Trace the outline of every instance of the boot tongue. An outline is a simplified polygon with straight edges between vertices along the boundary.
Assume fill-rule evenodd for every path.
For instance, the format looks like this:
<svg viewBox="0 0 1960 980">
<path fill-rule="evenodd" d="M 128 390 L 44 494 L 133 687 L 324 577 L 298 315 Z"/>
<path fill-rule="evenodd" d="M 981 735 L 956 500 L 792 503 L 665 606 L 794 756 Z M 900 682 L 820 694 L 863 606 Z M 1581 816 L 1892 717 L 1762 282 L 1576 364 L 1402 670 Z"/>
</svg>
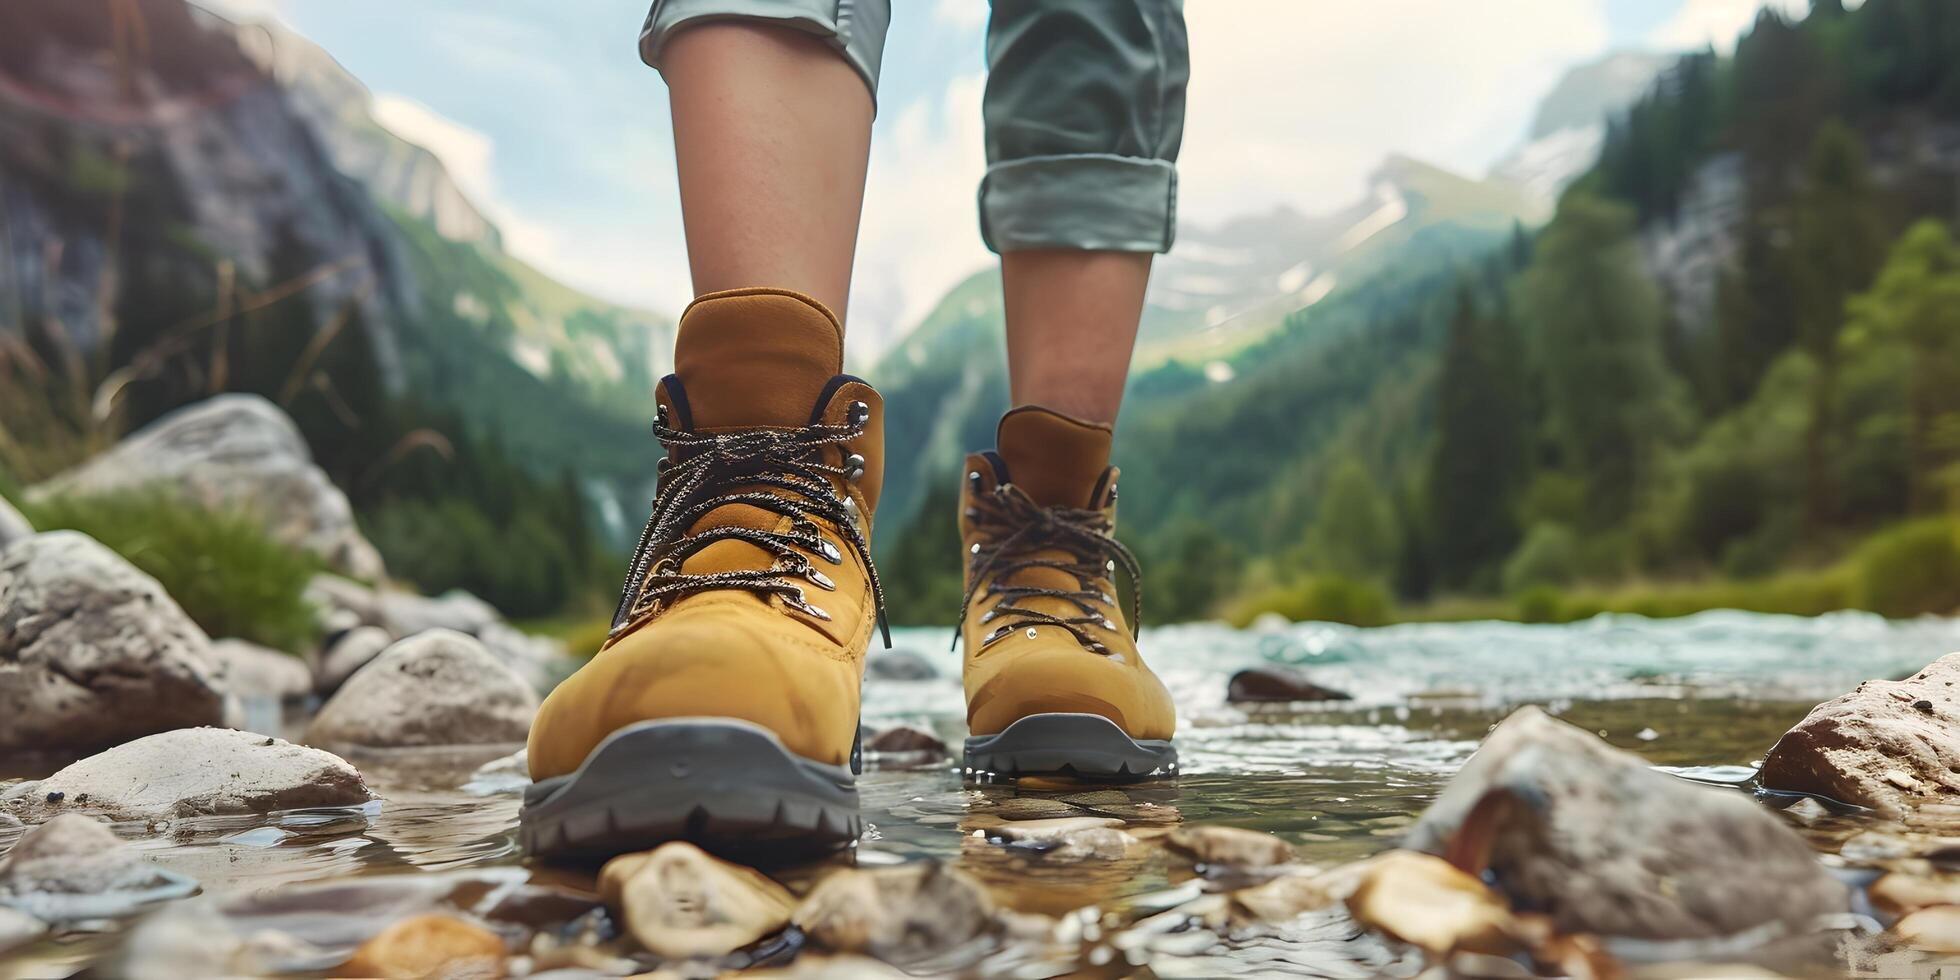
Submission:
<svg viewBox="0 0 1960 980">
<path fill-rule="evenodd" d="M 1092 498 L 1108 466 L 1113 434 L 1108 425 L 1084 421 L 1038 406 L 1024 406 L 1010 411 L 1001 419 L 997 432 L 997 452 L 1005 463 L 1009 481 L 1021 487 L 1038 505 L 1085 508 L 1093 506 Z"/>
<path fill-rule="evenodd" d="M 815 405 L 832 378 L 843 372 L 843 329 L 834 315 L 815 299 L 786 290 L 751 288 L 706 294 L 693 301 L 681 317 L 675 349 L 675 372 L 685 392 L 691 424 L 696 430 L 763 427 L 801 427 L 809 424 Z"/>
</svg>

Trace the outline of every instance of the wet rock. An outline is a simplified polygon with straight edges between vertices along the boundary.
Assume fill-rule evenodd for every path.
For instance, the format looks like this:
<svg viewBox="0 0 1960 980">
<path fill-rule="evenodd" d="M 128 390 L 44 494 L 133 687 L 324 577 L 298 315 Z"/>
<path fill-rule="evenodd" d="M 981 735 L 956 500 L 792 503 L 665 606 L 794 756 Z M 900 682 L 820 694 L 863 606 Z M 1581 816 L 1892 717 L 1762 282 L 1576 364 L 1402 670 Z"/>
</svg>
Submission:
<svg viewBox="0 0 1960 980">
<path fill-rule="evenodd" d="M 1322 876 L 1306 874 L 1284 874 L 1251 887 L 1230 892 L 1230 902 L 1237 919 L 1250 922 L 1279 923 L 1291 920 L 1304 913 L 1328 907 L 1338 900 L 1329 884 Z"/>
<path fill-rule="evenodd" d="M 210 641 L 153 579 L 89 537 L 69 530 L 36 535 L 0 550 L 0 750 L 93 748 L 172 728 L 220 723 L 225 700 L 206 661 Z"/>
<path fill-rule="evenodd" d="M 237 639 L 224 639 L 211 642 L 208 658 L 215 670 L 220 689 L 239 697 L 285 700 L 303 698 L 313 690 L 313 674 L 300 659 L 282 652 Z"/>
<path fill-rule="evenodd" d="M 996 799 L 990 799 L 973 807 L 974 812 L 1007 820 L 1034 820 L 1086 815 L 1084 810 L 1061 800 L 1042 796 L 1006 796 Z"/>
<path fill-rule="evenodd" d="M 380 578 L 384 571 L 379 553 L 359 532 L 347 496 L 315 465 L 300 430 L 282 410 L 258 395 L 223 394 L 167 414 L 93 459 L 28 491 L 30 501 L 70 495 L 96 495 L 160 487 L 207 508 L 254 514 L 276 540 L 317 553 L 335 567 L 355 577 Z"/>
<path fill-rule="evenodd" d="M 871 752 L 895 754 L 929 754 L 944 758 L 948 751 L 946 744 L 930 732 L 909 726 L 899 725 L 879 732 L 864 742 L 864 748 Z"/>
<path fill-rule="evenodd" d="M 1353 891 L 1345 901 L 1356 922 L 1440 958 L 1462 951 L 1505 956 L 1521 947 L 1521 927 L 1505 903 L 1477 878 L 1436 857 L 1398 849 L 1365 861 Z"/>
<path fill-rule="evenodd" d="M 1234 827 L 1211 825 L 1177 827 L 1166 837 L 1165 842 L 1169 847 L 1186 854 L 1204 865 L 1257 870 L 1287 864 L 1293 861 L 1294 854 L 1290 845 L 1273 835 Z"/>
<path fill-rule="evenodd" d="M 400 641 L 352 675 L 320 711 L 307 731 L 307 742 L 382 747 L 464 745 L 523 741 L 540 702 L 533 688 L 470 637 L 450 630 L 434 630 Z"/>
<path fill-rule="evenodd" d="M 993 829 L 992 834 L 1014 846 L 1040 851 L 1044 861 L 1051 863 L 1068 863 L 1087 860 L 1112 860 L 1123 857 L 1136 839 L 1120 829 L 1123 824 L 1121 820 L 1101 817 L 1066 817 L 1005 823 Z"/>
<path fill-rule="evenodd" d="M 670 842 L 652 851 L 615 857 L 600 870 L 600 891 L 608 905 L 620 911 L 627 930 L 645 949 L 665 957 L 684 958 L 722 955 L 781 930 L 788 922 L 796 901 L 784 887 L 754 869 L 721 861 L 684 842 Z"/>
<path fill-rule="evenodd" d="M 1820 867 L 1809 848 L 1787 825 L 1740 793 L 1690 783 L 1652 770 L 1640 759 L 1535 708 L 1523 708 L 1498 725 L 1409 833 L 1408 847 L 1447 858 L 1459 868 L 1484 873 L 1515 906 L 1547 913 L 1559 933 L 1670 939 L 1726 936 L 1771 923 L 1806 924 L 1815 917 L 1847 909 L 1847 891 Z"/>
<path fill-rule="evenodd" d="M 939 677 L 939 671 L 925 656 L 914 651 L 895 649 L 875 652 L 866 658 L 865 665 L 866 673 L 869 678 L 881 680 L 910 681 L 930 680 Z"/>
<path fill-rule="evenodd" d="M 1120 828 L 1123 821 L 1111 818 L 1079 816 L 1007 822 L 992 829 L 994 834 L 1010 842 L 1033 843 L 1058 842 L 1068 836 L 1086 830 Z"/>
<path fill-rule="evenodd" d="M 62 814 L 25 834 L 0 862 L 0 905 L 42 920 L 65 921 L 125 915 L 149 903 L 191 894 L 197 882 L 163 870 L 143 860 L 102 822 L 79 814 Z"/>
<path fill-rule="evenodd" d="M 342 634 L 327 650 L 320 662 L 315 683 L 316 689 L 320 694 L 332 694 L 351 676 L 386 650 L 395 641 L 386 630 L 372 626 L 358 626 Z"/>
<path fill-rule="evenodd" d="M 1303 670 L 1288 666 L 1273 665 L 1242 670 L 1233 675 L 1229 682 L 1227 697 L 1228 702 L 1272 702 L 1339 701 L 1352 700 L 1352 695 L 1314 683 Z"/>
<path fill-rule="evenodd" d="M 0 498 L 0 549 L 34 534 L 34 528 L 16 508 L 4 498 Z"/>
<path fill-rule="evenodd" d="M 911 975 L 871 958 L 858 955 L 807 953 L 799 956 L 785 967 L 743 971 L 742 976 L 754 978 L 774 978 L 778 980 L 904 980 Z"/>
<path fill-rule="evenodd" d="M 339 973 L 348 976 L 386 978 L 450 978 L 503 978 L 505 950 L 502 940 L 488 930 L 450 914 L 429 913 L 392 924 L 358 949 Z"/>
<path fill-rule="evenodd" d="M 520 792 L 531 783 L 528 766 L 528 749 L 521 749 L 483 764 L 473 771 L 471 777 L 462 787 L 463 791 L 476 795 L 485 796 Z"/>
<path fill-rule="evenodd" d="M 1933 906 L 1907 914 L 1892 926 L 1892 934 L 1905 945 L 1922 952 L 1945 953 L 1960 953 L 1960 906 Z"/>
<path fill-rule="evenodd" d="M 226 729 L 195 728 L 167 732 L 132 741 L 67 766 L 39 784 L 34 795 L 5 801 L 31 820 L 70 810 L 102 814 L 118 820 L 144 820 L 207 814 L 260 813 L 286 809 L 361 805 L 375 798 L 355 768 L 331 753 L 266 736 Z"/>
<path fill-rule="evenodd" d="M 971 877 L 933 860 L 885 868 L 838 870 L 819 882 L 797 909 L 792 920 L 817 944 L 837 952 L 864 953 L 895 964 L 914 962 L 990 934 L 998 927 L 994 907 L 984 888 Z"/>
<path fill-rule="evenodd" d="M 509 625 L 493 607 L 467 592 L 456 589 L 435 598 L 393 589 L 374 589 L 343 578 L 323 574 L 310 581 L 306 595 L 316 608 L 323 628 L 338 635 L 321 660 L 317 684 L 321 693 L 330 693 L 390 642 L 429 631 L 446 629 L 474 637 L 493 655 L 538 690 L 547 688 L 554 665 L 568 658 L 563 645 L 554 639 L 528 634 Z"/>
<path fill-rule="evenodd" d="M 369 586 L 337 575 L 321 574 L 312 577 L 302 595 L 319 613 L 321 626 L 331 632 L 342 631 L 360 625 L 378 625 L 381 621 L 379 599 L 375 589 Z"/>
<path fill-rule="evenodd" d="M 1896 811 L 1923 801 L 1960 799 L 1960 699 L 1960 653 L 1946 655 L 1903 681 L 1869 680 L 1842 697 L 1820 704 L 1775 744 L 1763 759 L 1760 781 L 1767 788 L 1821 795 L 1843 802 Z"/>
<path fill-rule="evenodd" d="M 173 903 L 141 921 L 113 955 L 89 971 L 93 975 L 129 980 L 181 980 L 192 977 L 257 977 L 290 972 L 281 968 L 282 962 L 305 957 L 301 941 L 276 931 L 264 930 L 242 937 L 210 899 L 201 897 Z M 310 974 L 333 962 L 330 958 L 323 963 L 315 950 L 310 967 L 300 967 Z"/>
<path fill-rule="evenodd" d="M 501 623 L 500 614 L 487 603 L 466 591 L 456 589 L 434 597 L 393 590 L 382 590 L 375 593 L 375 623 L 399 638 L 443 628 L 477 637 L 485 627 Z"/>
<path fill-rule="evenodd" d="M 1902 915 L 1923 908 L 1947 905 L 1960 905 L 1960 877 L 1945 875 L 1934 877 L 1922 877 L 1901 872 L 1889 872 L 1868 886 L 1868 895 L 1874 907 L 1890 915 Z"/>
<path fill-rule="evenodd" d="M 48 931 L 48 925 L 31 915 L 10 908 L 0 907 L 0 954 L 38 939 Z"/>
<path fill-rule="evenodd" d="M 488 650 L 538 691 L 548 691 L 552 662 L 566 660 L 569 656 L 561 642 L 551 638 L 526 633 L 500 621 L 487 624 L 476 632 L 476 636 Z"/>
</svg>

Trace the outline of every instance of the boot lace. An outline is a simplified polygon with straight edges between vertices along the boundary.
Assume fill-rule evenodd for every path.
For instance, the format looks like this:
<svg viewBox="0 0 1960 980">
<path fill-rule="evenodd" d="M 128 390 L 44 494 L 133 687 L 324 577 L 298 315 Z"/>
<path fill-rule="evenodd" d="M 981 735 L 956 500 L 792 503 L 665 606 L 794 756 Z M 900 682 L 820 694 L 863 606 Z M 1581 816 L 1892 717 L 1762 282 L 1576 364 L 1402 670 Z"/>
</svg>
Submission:
<svg viewBox="0 0 1960 980">
<path fill-rule="evenodd" d="M 831 615 L 805 600 L 805 584 L 832 591 L 836 584 L 808 556 L 812 552 L 831 565 L 842 565 L 843 553 L 823 535 L 818 518 L 832 525 L 866 570 L 885 647 L 891 647 L 883 593 L 853 499 L 833 493 L 831 478 L 853 481 L 862 474 L 863 459 L 852 454 L 841 466 L 824 462 L 820 450 L 863 435 L 870 414 L 862 403 L 854 403 L 845 424 L 817 423 L 794 429 L 751 429 L 707 435 L 669 427 L 664 406 L 652 430 L 667 452 L 651 514 L 636 548 L 613 627 L 615 633 L 648 608 L 698 593 L 722 589 L 742 589 L 762 596 L 779 595 L 788 606 L 814 618 L 829 620 Z M 713 544 L 725 540 L 745 541 L 769 553 L 775 561 L 767 568 L 689 574 L 680 570 L 686 559 Z M 780 530 L 721 524 L 690 534 L 688 529 L 710 512 L 727 505 L 747 505 L 790 518 L 790 527 Z"/>
<path fill-rule="evenodd" d="M 990 533 L 971 552 L 972 573 L 960 609 L 961 624 L 981 592 L 981 582 L 987 581 L 985 594 L 1003 597 L 981 620 L 1002 623 L 982 639 L 982 647 L 1022 627 L 1049 626 L 1065 629 L 1085 647 L 1099 654 L 1109 652 L 1090 630 L 1093 626 L 1112 631 L 1116 626 L 1101 609 L 1117 602 L 1100 584 L 1120 567 L 1130 581 L 1129 619 L 1131 635 L 1135 637 L 1140 616 L 1141 587 L 1140 566 L 1133 553 L 1113 536 L 1113 521 L 1101 510 L 1040 506 L 1019 487 L 1009 483 L 975 497 L 970 522 Z M 1036 568 L 1053 569 L 1074 577 L 1078 588 L 1066 589 L 1013 584 L 1019 573 Z M 1063 616 L 1019 604 L 1034 598 L 1059 599 L 1075 605 L 1081 615 Z M 1042 552 L 1060 551 L 1068 557 L 1041 557 Z M 960 631 L 956 626 L 953 643 L 957 647 Z"/>
</svg>

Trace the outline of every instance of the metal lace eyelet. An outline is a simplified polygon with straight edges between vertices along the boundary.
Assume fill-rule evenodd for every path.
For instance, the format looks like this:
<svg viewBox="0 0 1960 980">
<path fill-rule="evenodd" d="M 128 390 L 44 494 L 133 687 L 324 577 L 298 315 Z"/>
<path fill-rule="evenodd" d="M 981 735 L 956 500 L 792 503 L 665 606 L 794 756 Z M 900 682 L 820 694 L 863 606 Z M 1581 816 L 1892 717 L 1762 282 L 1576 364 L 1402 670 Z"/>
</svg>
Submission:
<svg viewBox="0 0 1960 980">
<path fill-rule="evenodd" d="M 1108 489 L 1106 501 L 1106 505 L 1113 505 L 1117 499 L 1117 487 L 1113 483 Z"/>
<path fill-rule="evenodd" d="M 670 415 L 668 407 L 662 404 L 657 406 L 656 411 L 656 426 L 663 428 L 668 427 Z"/>
<path fill-rule="evenodd" d="M 827 539 L 819 536 L 817 549 L 820 556 L 833 565 L 842 565 L 842 556 L 840 550 Z"/>
<path fill-rule="evenodd" d="M 841 502 L 842 507 L 848 519 L 862 530 L 863 522 L 861 511 L 854 497 L 846 496 Z"/>
<path fill-rule="evenodd" d="M 790 608 L 820 620 L 829 621 L 833 618 L 824 610 L 809 603 L 800 589 L 792 593 L 783 593 L 782 598 L 785 605 Z"/>
<path fill-rule="evenodd" d="M 853 401 L 847 408 L 847 419 L 850 425 L 855 426 L 862 425 L 868 421 L 870 414 L 869 405 L 862 401 Z"/>
<path fill-rule="evenodd" d="M 1116 624 L 1112 619 L 1105 617 L 1101 622 L 1102 627 L 1107 630 L 1114 631 L 1116 628 Z"/>
<path fill-rule="evenodd" d="M 1106 571 L 1112 574 L 1116 571 L 1116 564 L 1113 559 L 1106 561 L 1105 565 Z"/>
<path fill-rule="evenodd" d="M 973 555 L 978 555 L 981 550 L 981 545 L 977 542 L 976 542 L 970 546 L 969 553 Z"/>
<path fill-rule="evenodd" d="M 1027 627 L 1025 634 L 1028 639 L 1033 639 L 1037 638 L 1037 631 L 1035 627 Z"/>
<path fill-rule="evenodd" d="M 993 609 L 988 609 L 982 616 L 980 620 L 983 623 L 990 622 L 997 617 L 998 611 Z"/>
<path fill-rule="evenodd" d="M 673 464 L 671 457 L 663 456 L 656 462 L 656 474 L 663 475 L 670 469 Z"/>
<path fill-rule="evenodd" d="M 819 587 L 827 591 L 836 591 L 835 582 L 825 574 L 813 567 L 807 566 L 802 571 L 802 576 Z"/>
<path fill-rule="evenodd" d="M 1114 604 L 1116 600 L 1111 594 L 1105 591 L 1098 594 L 1102 602 L 1106 604 Z"/>
<path fill-rule="evenodd" d="M 964 517 L 970 521 L 976 520 L 980 517 L 978 509 L 969 507 L 963 511 Z"/>
<path fill-rule="evenodd" d="M 967 473 L 967 480 L 973 491 L 977 493 L 980 489 L 982 485 L 982 477 L 980 471 L 974 470 Z"/>
<path fill-rule="evenodd" d="M 862 478 L 866 471 L 866 459 L 861 454 L 851 453 L 844 460 L 845 475 L 848 480 L 855 482 Z"/>
</svg>

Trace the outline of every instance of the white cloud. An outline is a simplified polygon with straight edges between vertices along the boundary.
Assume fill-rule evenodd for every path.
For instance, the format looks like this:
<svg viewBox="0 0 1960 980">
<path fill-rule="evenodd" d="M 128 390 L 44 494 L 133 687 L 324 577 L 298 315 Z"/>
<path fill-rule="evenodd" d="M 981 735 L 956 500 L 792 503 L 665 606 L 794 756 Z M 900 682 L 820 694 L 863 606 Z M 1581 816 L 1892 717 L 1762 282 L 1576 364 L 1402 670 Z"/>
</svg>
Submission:
<svg viewBox="0 0 1960 980">
<path fill-rule="evenodd" d="M 986 0 L 938 0 L 934 10 L 934 17 L 936 21 L 963 31 L 969 31 L 977 29 L 986 23 L 989 15 L 989 5 Z"/>
<path fill-rule="evenodd" d="M 991 260 L 978 234 L 976 191 L 985 169 L 981 106 L 984 76 L 975 74 L 953 79 L 938 98 L 916 98 L 888 120 L 881 119 L 874 141 L 849 314 L 855 355 L 881 352 L 919 321 L 948 289 Z"/>
<path fill-rule="evenodd" d="M 1677 11 L 1650 34 L 1649 43 L 1655 47 L 1672 50 L 1696 49 L 1711 46 L 1724 53 L 1732 50 L 1737 37 L 1755 21 L 1760 10 L 1766 7 L 1776 9 L 1793 18 L 1801 18 L 1808 9 L 1808 0 L 1683 0 Z"/>
<path fill-rule="evenodd" d="M 1568 0 L 1514 0 L 1501 6 L 1421 0 L 1373 0 L 1367 3 L 1237 0 L 1186 5 L 1192 58 L 1187 127 L 1180 166 L 1181 216 L 1203 224 L 1285 202 L 1311 214 L 1349 203 L 1362 193 L 1365 175 L 1395 150 L 1465 173 L 1478 173 L 1521 138 L 1537 100 L 1573 62 L 1598 55 L 1607 45 L 1608 29 L 1601 4 Z"/>
</svg>

